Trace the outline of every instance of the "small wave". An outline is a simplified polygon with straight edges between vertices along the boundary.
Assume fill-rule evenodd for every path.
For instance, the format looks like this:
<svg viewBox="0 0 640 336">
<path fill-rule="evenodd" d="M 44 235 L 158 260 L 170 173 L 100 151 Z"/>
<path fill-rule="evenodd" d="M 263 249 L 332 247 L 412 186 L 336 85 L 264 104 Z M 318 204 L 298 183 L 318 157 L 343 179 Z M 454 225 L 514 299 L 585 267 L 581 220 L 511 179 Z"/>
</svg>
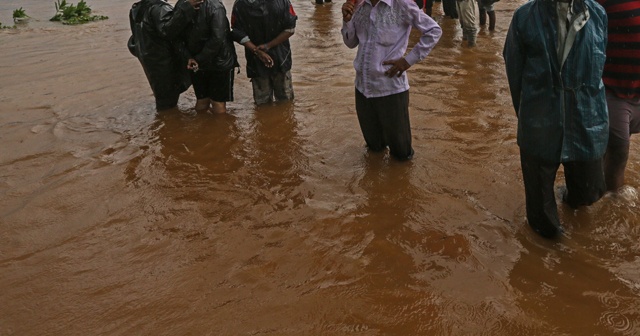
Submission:
<svg viewBox="0 0 640 336">
<path fill-rule="evenodd" d="M 628 317 L 622 314 L 615 312 L 605 312 L 600 319 L 601 322 L 607 326 L 612 327 L 615 331 L 619 332 L 623 332 L 630 331 L 633 325 Z"/>
</svg>

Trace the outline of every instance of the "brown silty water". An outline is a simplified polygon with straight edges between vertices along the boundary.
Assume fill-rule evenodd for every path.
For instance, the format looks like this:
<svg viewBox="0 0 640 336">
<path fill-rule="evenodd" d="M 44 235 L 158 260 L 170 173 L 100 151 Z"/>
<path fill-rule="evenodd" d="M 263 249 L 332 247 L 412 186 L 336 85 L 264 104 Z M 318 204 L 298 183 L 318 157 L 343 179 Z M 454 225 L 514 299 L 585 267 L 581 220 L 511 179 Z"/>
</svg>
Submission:
<svg viewBox="0 0 640 336">
<path fill-rule="evenodd" d="M 312 1 L 294 1 L 299 21 L 293 41 L 295 101 L 255 108 L 241 55 L 242 72 L 236 76 L 235 97 L 227 115 L 195 114 L 192 90 L 181 97 L 179 113 L 156 114 L 150 90 L 138 61 L 127 52 L 129 0 L 89 1 L 94 13 L 109 16 L 109 20 L 78 26 L 66 26 L 48 21 L 55 9 L 51 1 L 3 0 L 0 4 L 0 22 L 10 23 L 12 10 L 22 6 L 32 18 L 26 25 L 0 31 L 0 215 L 0 335 L 621 335 L 640 335 L 640 220 L 637 191 L 640 181 L 639 141 L 635 137 L 623 194 L 607 196 L 591 207 L 574 211 L 560 203 L 559 212 L 567 233 L 555 242 L 539 238 L 526 224 L 518 149 L 515 139 L 517 121 L 510 100 L 501 52 L 512 13 L 523 1 L 505 0 L 496 3 L 498 23 L 494 34 L 481 27 L 477 49 L 465 48 L 457 21 L 443 17 L 440 2 L 435 5 L 434 16 L 445 31 L 430 57 L 410 69 L 410 106 L 415 158 L 404 164 L 366 150 L 354 111 L 354 51 L 342 45 L 340 3 L 317 6 Z M 224 0 L 229 13 L 233 1 Z"/>
</svg>

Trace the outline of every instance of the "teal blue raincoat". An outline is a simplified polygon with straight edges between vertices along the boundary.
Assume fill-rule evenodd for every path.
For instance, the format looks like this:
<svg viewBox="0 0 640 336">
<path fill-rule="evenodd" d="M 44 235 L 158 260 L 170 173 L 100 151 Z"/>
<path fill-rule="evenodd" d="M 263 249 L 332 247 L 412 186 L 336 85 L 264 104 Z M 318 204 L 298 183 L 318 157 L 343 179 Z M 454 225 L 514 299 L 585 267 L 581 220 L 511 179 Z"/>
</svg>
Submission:
<svg viewBox="0 0 640 336">
<path fill-rule="evenodd" d="M 605 54 L 607 39 L 607 17 L 603 8 L 593 0 L 573 0 L 572 9 L 575 14 L 567 28 L 566 40 L 559 43 L 556 2 L 548 0 L 534 0 L 526 3 L 515 11 L 506 40 L 503 53 L 513 103 L 518 119 L 517 142 L 523 152 L 544 161 L 553 162 L 585 161 L 600 159 L 604 154 L 608 138 L 608 115 L 604 86 L 601 78 L 606 58 Z"/>
</svg>

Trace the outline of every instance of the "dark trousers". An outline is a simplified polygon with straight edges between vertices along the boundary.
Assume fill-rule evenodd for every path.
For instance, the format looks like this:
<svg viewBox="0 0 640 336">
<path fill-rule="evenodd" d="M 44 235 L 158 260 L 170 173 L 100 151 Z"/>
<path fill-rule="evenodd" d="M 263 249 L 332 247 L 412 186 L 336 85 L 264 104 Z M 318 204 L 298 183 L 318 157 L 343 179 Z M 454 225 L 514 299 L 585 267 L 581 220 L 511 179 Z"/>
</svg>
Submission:
<svg viewBox="0 0 640 336">
<path fill-rule="evenodd" d="M 457 20 L 458 16 L 457 9 L 455 4 L 456 0 L 443 0 L 442 3 L 443 10 L 445 15 L 450 17 Z"/>
<path fill-rule="evenodd" d="M 412 158 L 414 152 L 411 145 L 411 135 L 409 115 L 409 91 L 405 91 L 400 93 L 382 97 L 371 98 L 367 98 L 356 89 L 356 108 L 359 124 L 366 143 L 369 148 L 374 151 L 380 151 L 384 149 L 388 146 L 390 150 L 391 155 L 400 160 L 407 160 Z"/>
<path fill-rule="evenodd" d="M 530 226 L 543 237 L 554 237 L 560 230 L 560 225 L 554 191 L 554 182 L 560 163 L 546 162 L 527 155 L 521 151 L 521 163 L 525 189 L 527 218 Z M 606 190 L 603 170 L 602 159 L 591 161 L 579 161 L 563 163 L 567 191 L 562 200 L 573 208 L 594 203 L 602 197 Z"/>
<path fill-rule="evenodd" d="M 156 106 L 156 110 L 160 111 L 165 110 L 176 107 L 179 100 L 179 95 L 181 95 L 177 92 L 166 94 L 163 96 L 156 96 L 155 98 Z"/>
</svg>

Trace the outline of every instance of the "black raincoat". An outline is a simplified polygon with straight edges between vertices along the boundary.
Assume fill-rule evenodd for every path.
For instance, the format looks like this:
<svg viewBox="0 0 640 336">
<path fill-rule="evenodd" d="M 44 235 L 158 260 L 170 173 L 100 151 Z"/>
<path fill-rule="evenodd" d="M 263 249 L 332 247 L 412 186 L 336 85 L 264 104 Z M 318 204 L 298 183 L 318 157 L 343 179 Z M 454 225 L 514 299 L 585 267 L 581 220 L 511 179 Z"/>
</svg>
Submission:
<svg viewBox="0 0 640 336">
<path fill-rule="evenodd" d="M 226 9 L 220 0 L 205 0 L 200 6 L 196 18 L 185 30 L 185 37 L 186 45 L 190 58 L 194 58 L 198 64 L 199 70 L 214 71 L 226 71 L 238 66 L 237 57 L 230 30 L 230 25 L 226 15 Z M 179 0 L 176 6 L 180 6 L 182 2 L 187 2 L 187 0 Z"/>
<path fill-rule="evenodd" d="M 139 59 L 156 99 L 156 108 L 161 109 L 170 108 L 176 105 L 180 93 L 184 92 L 190 85 L 190 79 L 186 66 L 185 54 L 180 52 L 180 45 L 177 41 L 185 28 L 196 14 L 196 10 L 187 1 L 174 8 L 163 0 L 142 0 L 133 4 L 130 13 L 130 22 L 132 35 L 128 43 L 129 51 Z"/>
<path fill-rule="evenodd" d="M 239 43 L 247 36 L 257 46 L 270 42 L 285 30 L 291 30 L 295 29 L 297 17 L 289 0 L 236 0 L 232 12 L 231 26 L 233 39 Z M 290 71 L 292 64 L 290 42 L 287 40 L 267 51 L 274 62 L 273 68 L 267 68 L 253 53 L 244 51 L 247 64 L 247 74 L 248 78 L 265 77 L 273 73 Z"/>
</svg>

